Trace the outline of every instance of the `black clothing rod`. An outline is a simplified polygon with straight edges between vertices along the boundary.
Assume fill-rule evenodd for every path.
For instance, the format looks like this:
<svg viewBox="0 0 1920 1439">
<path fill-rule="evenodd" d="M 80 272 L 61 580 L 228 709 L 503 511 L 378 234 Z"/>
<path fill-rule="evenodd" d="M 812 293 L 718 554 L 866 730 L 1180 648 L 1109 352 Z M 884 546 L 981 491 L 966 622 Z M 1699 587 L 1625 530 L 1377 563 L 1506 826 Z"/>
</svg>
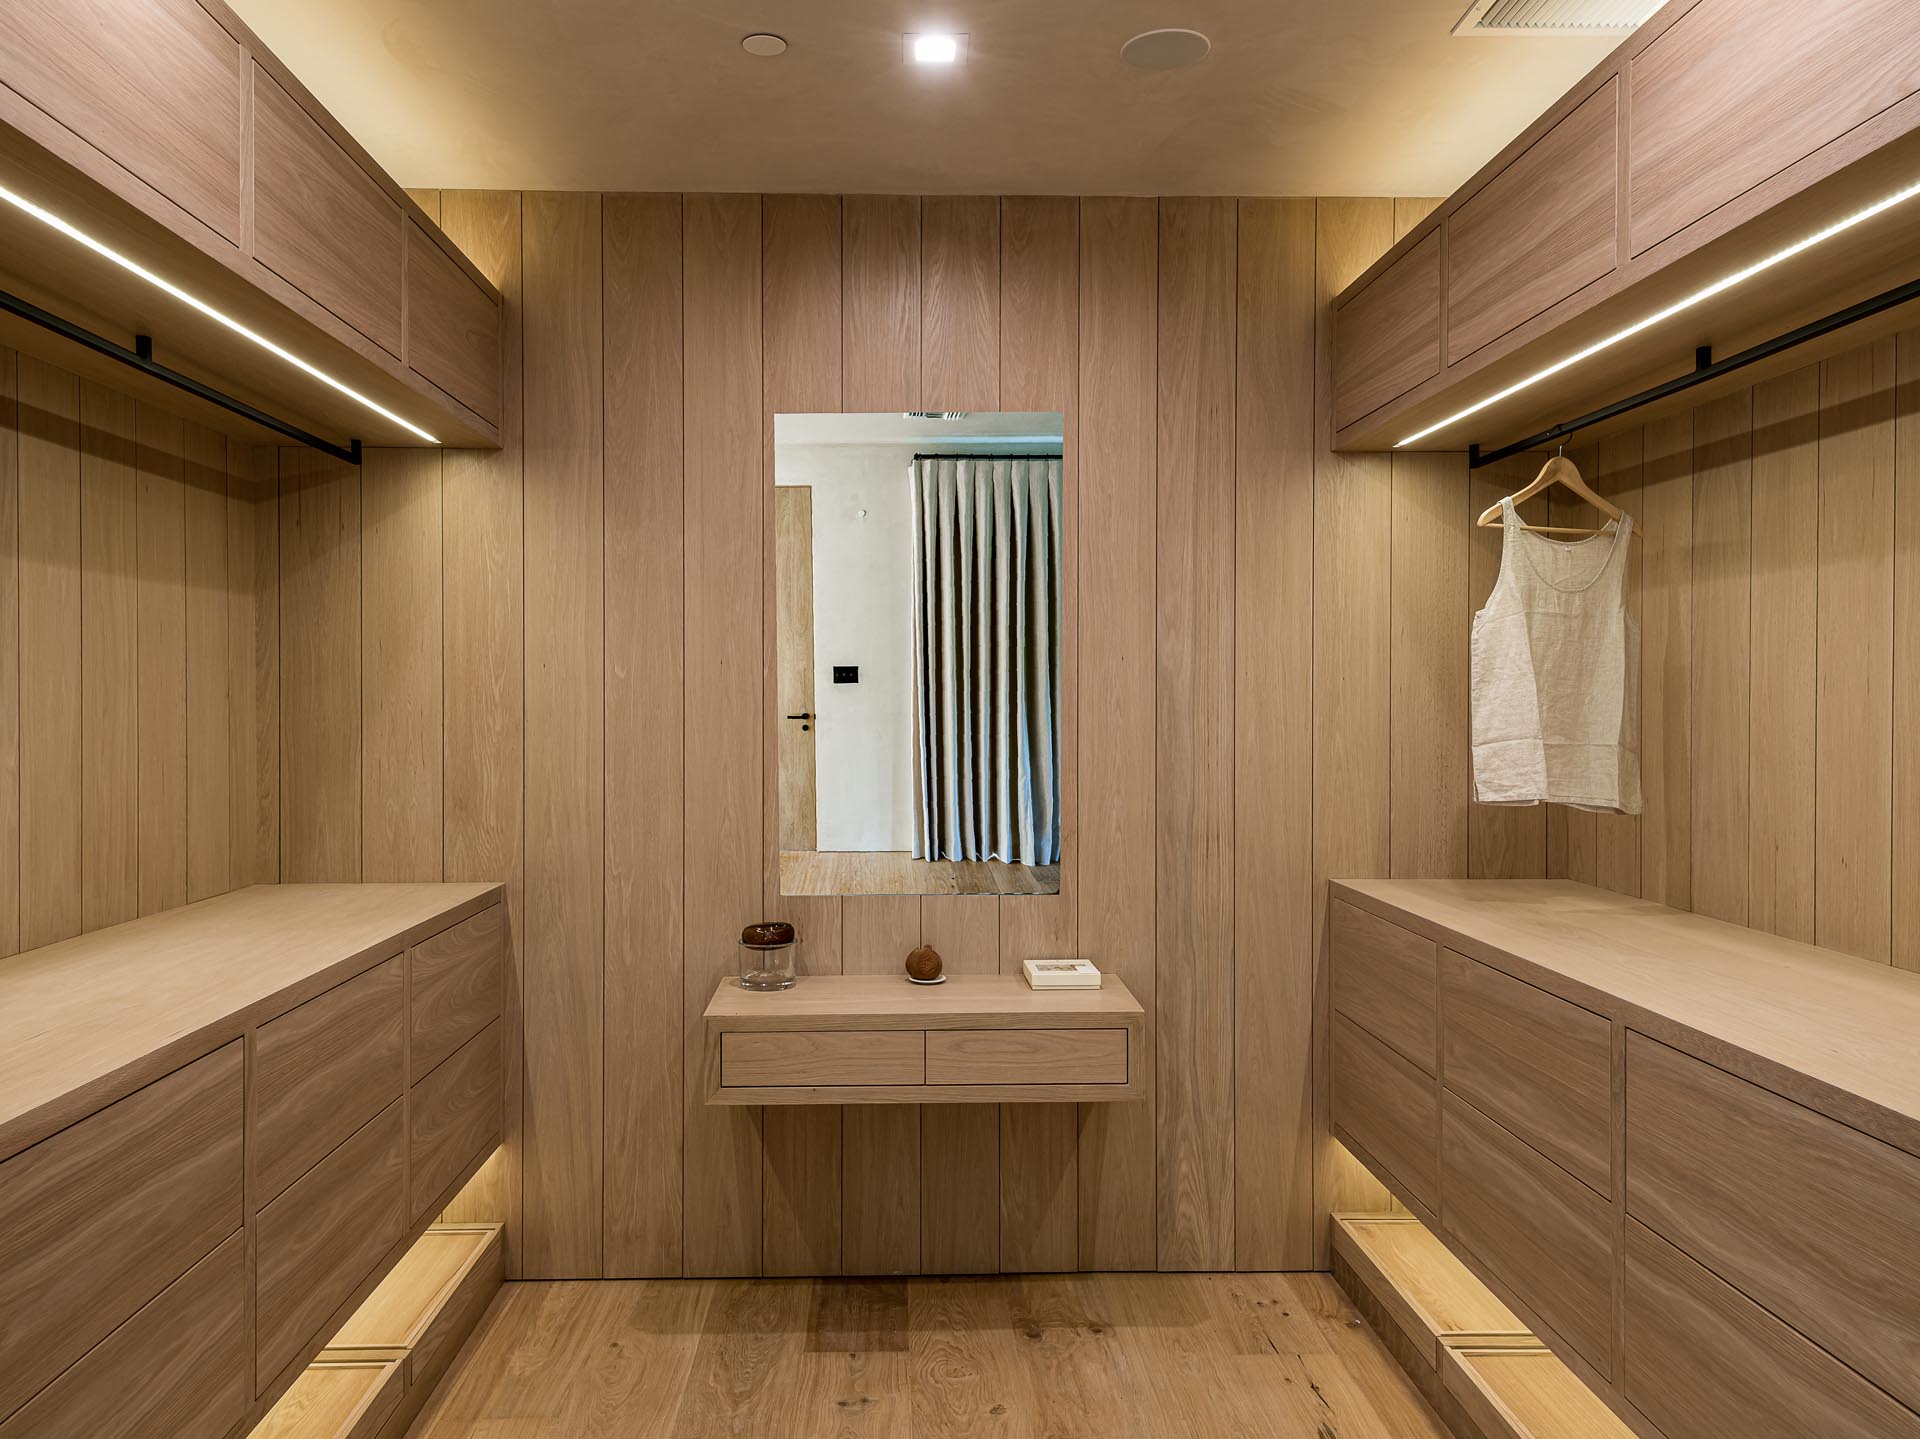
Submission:
<svg viewBox="0 0 1920 1439">
<path fill-rule="evenodd" d="M 1513 443 L 1484 453 L 1478 444 L 1469 447 L 1469 467 L 1474 470 L 1523 452 L 1538 450 L 1587 428 L 1755 363 L 1920 297 L 1920 278 L 1861 301 L 1720 360 L 1713 360 L 1705 347 L 1696 352 L 1696 367 L 1689 372 Z"/>
<path fill-rule="evenodd" d="M 0 289 L 0 310 L 8 312 L 171 386 L 183 390 L 276 433 L 353 465 L 362 463 L 362 442 L 356 439 L 347 446 L 337 445 L 193 378 L 157 363 L 152 357 L 152 340 L 146 336 L 136 336 L 136 348 L 131 350 L 10 293 Z"/>
<path fill-rule="evenodd" d="M 997 459 L 1020 460 L 1050 460 L 1064 458 L 1060 452 L 1043 453 L 988 452 L 982 453 L 958 452 L 933 452 L 929 453 L 917 453 L 912 457 L 916 461 L 930 459 L 992 460 Z"/>
</svg>

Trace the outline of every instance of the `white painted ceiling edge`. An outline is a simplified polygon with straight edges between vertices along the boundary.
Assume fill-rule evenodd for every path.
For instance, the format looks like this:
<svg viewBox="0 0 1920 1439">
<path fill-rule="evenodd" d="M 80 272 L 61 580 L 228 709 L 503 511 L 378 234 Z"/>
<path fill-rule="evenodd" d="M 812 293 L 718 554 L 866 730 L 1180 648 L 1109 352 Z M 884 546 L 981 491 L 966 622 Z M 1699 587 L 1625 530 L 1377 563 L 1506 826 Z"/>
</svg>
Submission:
<svg viewBox="0 0 1920 1439">
<path fill-rule="evenodd" d="M 1450 192 L 1608 52 L 1618 38 L 1451 36 L 1463 0 L 988 0 L 811 0 L 804 6 L 664 0 L 231 0 L 244 19 L 401 183 L 421 187 L 645 191 L 1090 194 L 1439 195 Z M 1138 33 L 1171 25 L 1201 31 L 1213 42 L 1207 58 L 1178 70 L 1142 71 L 1121 61 L 1121 46 Z M 939 68 L 902 62 L 902 35 L 930 30 L 968 35 L 965 64 Z M 762 58 L 742 51 L 741 37 L 762 30 L 787 39 L 787 53 Z"/>
</svg>

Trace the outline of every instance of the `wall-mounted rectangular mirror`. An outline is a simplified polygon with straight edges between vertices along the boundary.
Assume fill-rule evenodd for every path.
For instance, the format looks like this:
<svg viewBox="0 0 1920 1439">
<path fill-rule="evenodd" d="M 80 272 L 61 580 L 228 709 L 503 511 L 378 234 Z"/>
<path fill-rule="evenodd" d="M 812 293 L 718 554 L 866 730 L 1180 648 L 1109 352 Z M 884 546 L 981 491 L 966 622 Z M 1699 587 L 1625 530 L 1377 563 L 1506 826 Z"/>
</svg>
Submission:
<svg viewBox="0 0 1920 1439">
<path fill-rule="evenodd" d="M 1062 514 L 1063 423 L 1060 413 L 786 414 L 776 416 L 774 524 L 781 894 L 1057 894 L 1061 848 Z"/>
</svg>

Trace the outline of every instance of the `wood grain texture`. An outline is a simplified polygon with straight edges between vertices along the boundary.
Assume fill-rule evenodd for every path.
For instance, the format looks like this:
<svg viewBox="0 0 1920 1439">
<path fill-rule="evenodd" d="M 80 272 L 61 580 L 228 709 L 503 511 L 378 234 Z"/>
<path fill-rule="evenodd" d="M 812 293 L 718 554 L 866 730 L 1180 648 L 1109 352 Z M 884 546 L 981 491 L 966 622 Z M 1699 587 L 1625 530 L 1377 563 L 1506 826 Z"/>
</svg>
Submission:
<svg viewBox="0 0 1920 1439">
<path fill-rule="evenodd" d="M 1435 1080 L 1338 1013 L 1333 1018 L 1329 1075 L 1331 1123 L 1389 1172 L 1412 1196 L 1433 1207 L 1441 1195 L 1439 1168 L 1439 1094 Z"/>
<path fill-rule="evenodd" d="M 428 1216 L 428 1207 L 480 1157 L 497 1147 L 501 1134 L 503 1082 L 501 1025 L 497 1019 L 411 1087 L 408 1108 L 408 1221 L 415 1224 Z"/>
<path fill-rule="evenodd" d="M 21 509 L 23 494 L 21 479 L 20 406 L 18 400 L 18 359 L 13 351 L 0 346 L 0 954 L 11 954 L 20 947 L 22 909 L 21 826 L 22 774 L 20 769 L 23 711 L 19 700 L 23 648 L 19 642 L 22 586 Z"/>
<path fill-rule="evenodd" d="M 138 820 L 140 913 L 147 915 L 188 901 L 188 750 L 186 596 L 186 511 L 182 421 L 143 403 L 138 410 L 138 516 L 139 674 L 142 717 L 139 742 Z"/>
<path fill-rule="evenodd" d="M 849 1108 L 842 1113 L 841 1235 L 843 1268 L 850 1274 L 913 1272 L 921 1266 L 920 1110 L 913 1106 L 890 1104 Z M 920 942 L 920 902 L 914 898 L 863 898 L 844 901 L 844 960 L 848 975 L 886 976 L 865 981 L 893 992 L 921 993 L 891 977 L 904 954 Z"/>
<path fill-rule="evenodd" d="M 1126 1084 L 1128 1076 L 1128 1032 L 1123 1029 L 1076 1028 L 1072 1029 L 968 1030 L 934 1031 L 927 1035 L 926 1082 L 931 1085 L 996 1084 L 1023 1085 L 1072 1084 Z"/>
<path fill-rule="evenodd" d="M 1893 729 L 1894 733 L 1891 880 L 1893 895 L 1891 959 L 1901 969 L 1920 970 L 1920 783 L 1920 731 L 1920 626 L 1920 472 L 1920 335 L 1910 331 L 1899 335 L 1896 346 L 1894 624 Z"/>
<path fill-rule="evenodd" d="M 1329 943 L 1331 1007 L 1429 1073 L 1437 1072 L 1439 1044 L 1437 947 L 1429 939 L 1340 900 L 1333 899 Z"/>
<path fill-rule="evenodd" d="M 1467 871 L 1468 804 L 1471 793 L 1468 674 L 1460 659 L 1469 646 L 1467 534 L 1458 529 L 1458 518 L 1467 501 L 1468 471 L 1458 456 L 1406 454 L 1392 457 L 1390 699 L 1389 703 L 1390 871 L 1396 875 L 1458 875 Z"/>
<path fill-rule="evenodd" d="M 1332 1238 L 1334 1253 L 1354 1270 L 1431 1368 L 1442 1366 L 1447 1338 L 1465 1335 L 1516 1337 L 1528 1333 L 1520 1320 L 1497 1299 L 1425 1225 L 1409 1218 L 1370 1216 L 1334 1216 Z"/>
<path fill-rule="evenodd" d="M 822 1030 L 735 1032 L 721 1036 L 720 1083 L 729 1087 L 798 1086 L 913 1085 L 925 1082 L 925 1032 L 914 1030 L 879 1032 Z"/>
<path fill-rule="evenodd" d="M 1692 909 L 1741 925 L 1749 915 L 1751 654 L 1752 590 L 1752 392 L 1743 390 L 1695 409 L 1691 595 L 1693 607 L 1691 820 L 1690 833 Z"/>
<path fill-rule="evenodd" d="M 505 909 L 498 903 L 414 946 L 408 961 L 408 1073 L 416 1082 L 447 1056 L 503 1013 Z"/>
<path fill-rule="evenodd" d="M 1332 372 L 1333 423 L 1336 428 L 1347 426 L 1441 371 L 1441 333 L 1442 265 L 1440 238 L 1437 230 L 1416 244 L 1338 309 L 1335 320 L 1339 335 Z M 1384 218 L 1391 223 L 1390 207 Z"/>
<path fill-rule="evenodd" d="M 443 389 L 490 423 L 499 423 L 501 410 L 500 307 L 425 231 L 409 219 L 406 224 L 405 358 L 417 374 Z"/>
<path fill-rule="evenodd" d="M 459 1239 L 468 1243 L 468 1257 L 448 1288 L 439 1292 L 411 1344 L 407 1360 L 407 1387 L 401 1403 L 381 1429 L 379 1439 L 402 1439 L 456 1361 L 502 1287 L 503 1255 L 498 1225 L 463 1231 L 430 1230 L 415 1247 L 431 1238 Z"/>
<path fill-rule="evenodd" d="M 198 425 L 188 424 L 183 433 L 184 566 L 185 830 L 186 900 L 190 902 L 225 892 L 232 886 L 232 785 L 228 638 L 228 470 L 226 437 Z"/>
<path fill-rule="evenodd" d="M 80 518 L 82 707 L 81 928 L 89 930 L 133 918 L 138 912 L 138 629 L 136 471 L 136 406 L 131 399 L 89 382 L 79 388 L 81 514 Z"/>
<path fill-rule="evenodd" d="M 320 1361 L 308 1366 L 252 1432 L 263 1439 L 371 1439 L 398 1405 L 405 1387 L 404 1365 L 401 1360 L 349 1362 Z"/>
<path fill-rule="evenodd" d="M 1641 659 L 1641 750 L 1644 811 L 1641 823 L 1641 894 L 1660 903 L 1686 909 L 1691 899 L 1692 592 L 1691 559 L 1693 416 L 1685 413 L 1649 424 L 1644 431 L 1642 514 L 1648 533 L 1642 538 Z"/>
<path fill-rule="evenodd" d="M 1632 1432 L 1562 1361 L 1543 1348 L 1476 1347 L 1449 1345 L 1442 1348 L 1443 1377 L 1449 1396 L 1457 1400 L 1489 1439 L 1527 1439 L 1547 1432 L 1570 1439 L 1628 1439 Z"/>
</svg>

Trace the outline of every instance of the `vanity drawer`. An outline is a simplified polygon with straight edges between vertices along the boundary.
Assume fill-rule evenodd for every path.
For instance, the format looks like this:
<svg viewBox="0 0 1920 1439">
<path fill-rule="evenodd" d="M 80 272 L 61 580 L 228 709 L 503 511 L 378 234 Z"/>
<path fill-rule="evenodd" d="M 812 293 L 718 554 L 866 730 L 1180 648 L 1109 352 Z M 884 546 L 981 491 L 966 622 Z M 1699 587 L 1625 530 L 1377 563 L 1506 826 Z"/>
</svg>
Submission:
<svg viewBox="0 0 1920 1439">
<path fill-rule="evenodd" d="M 1331 1039 L 1331 1107 L 1333 1124 L 1343 1131 L 1412 1196 L 1432 1208 L 1438 1205 L 1439 1189 L 1438 1171 L 1439 1103 L 1435 1080 L 1343 1016 L 1335 1015 Z"/>
<path fill-rule="evenodd" d="M 255 1050 L 255 1206 L 268 1203 L 403 1091 L 403 1037 L 402 960 L 396 957 L 329 990 L 258 1029 Z"/>
<path fill-rule="evenodd" d="M 1908 1405 L 1920 1408 L 1920 1259 L 1912 1240 L 1920 1228 L 1920 1159 L 1639 1034 L 1629 1035 L 1627 1069 L 1628 1213 Z"/>
<path fill-rule="evenodd" d="M 417 1221 L 473 1158 L 497 1145 L 502 1133 L 503 1082 L 501 1021 L 495 1021 L 413 1087 L 409 1109 L 410 1183 L 409 1216 Z"/>
<path fill-rule="evenodd" d="M 1443 949 L 1439 954 L 1444 1084 L 1596 1190 L 1611 1195 L 1613 1123 L 1612 1090 L 1612 1028 L 1609 1020 L 1457 952 Z"/>
<path fill-rule="evenodd" d="M 1450 1092 L 1444 1097 L 1441 1153 L 1442 1221 L 1447 1231 L 1510 1287 L 1516 1297 L 1604 1376 L 1613 1376 L 1612 1309 L 1614 1211 L 1611 1203 Z"/>
<path fill-rule="evenodd" d="M 410 959 L 409 1027 L 410 1076 L 417 1081 L 502 1014 L 504 957 L 504 906 L 496 904 L 414 947 Z"/>
<path fill-rule="evenodd" d="M 1431 940 L 1335 898 L 1331 903 L 1332 1004 L 1335 1009 L 1431 1074 L 1437 1066 L 1437 947 Z"/>
<path fill-rule="evenodd" d="M 1626 1228 L 1624 1397 L 1668 1435 L 1697 1439 L 1753 1439 L 1757 1436 L 1817 1436 L 1821 1439 L 1920 1439 L 1920 1418 L 1638 1223 L 1630 1220 Z"/>
<path fill-rule="evenodd" d="M 773 1087 L 920 1085 L 925 1082 L 925 1033 L 919 1030 L 902 1031 L 809 1031 L 727 1032 L 721 1039 L 721 1085 L 739 1088 Z"/>
<path fill-rule="evenodd" d="M 0 1164 L 0 1419 L 8 1415 L 216 1248 L 242 1225 L 243 1045 L 236 1041 L 174 1072 Z"/>
<path fill-rule="evenodd" d="M 286 1365 L 301 1355 L 331 1315 L 369 1275 L 405 1229 L 403 1104 L 395 1102 L 299 1179 L 257 1216 L 256 1333 L 259 1387 L 263 1391 Z"/>
<path fill-rule="evenodd" d="M 994 1084 L 1126 1084 L 1128 1077 L 1127 1032 L 1123 1029 L 1012 1029 L 1004 1030 L 934 1030 L 926 1033 L 926 1082 L 930 1085 Z"/>
</svg>

